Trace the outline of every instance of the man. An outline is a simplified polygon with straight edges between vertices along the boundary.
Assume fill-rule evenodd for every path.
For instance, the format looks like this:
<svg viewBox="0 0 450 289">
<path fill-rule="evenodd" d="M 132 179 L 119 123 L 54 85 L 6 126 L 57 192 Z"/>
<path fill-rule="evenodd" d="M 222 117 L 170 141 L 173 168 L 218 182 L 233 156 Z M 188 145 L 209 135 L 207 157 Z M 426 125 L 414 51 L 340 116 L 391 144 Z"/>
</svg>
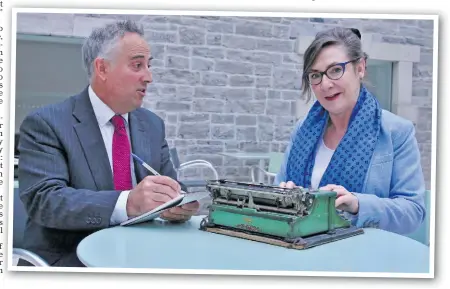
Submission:
<svg viewBox="0 0 450 289">
<path fill-rule="evenodd" d="M 176 181 L 176 173 L 170 160 L 163 121 L 155 114 L 141 107 L 147 86 L 152 80 L 150 69 L 151 54 L 142 29 L 132 22 L 122 21 L 94 30 L 82 48 L 84 64 L 91 84 L 80 93 L 60 103 L 38 109 L 26 117 L 20 128 L 20 153 L 19 172 L 20 194 L 29 216 L 24 236 L 25 248 L 37 254 L 53 266 L 83 266 L 76 256 L 77 245 L 85 237 L 95 231 L 119 224 L 128 219 L 145 213 L 180 194 L 180 184 Z M 197 210 L 200 205 L 196 202 L 166 211 L 161 217 L 170 221 L 187 221 Z M 132 151 L 162 175 L 154 176 L 131 158 Z"/>
</svg>

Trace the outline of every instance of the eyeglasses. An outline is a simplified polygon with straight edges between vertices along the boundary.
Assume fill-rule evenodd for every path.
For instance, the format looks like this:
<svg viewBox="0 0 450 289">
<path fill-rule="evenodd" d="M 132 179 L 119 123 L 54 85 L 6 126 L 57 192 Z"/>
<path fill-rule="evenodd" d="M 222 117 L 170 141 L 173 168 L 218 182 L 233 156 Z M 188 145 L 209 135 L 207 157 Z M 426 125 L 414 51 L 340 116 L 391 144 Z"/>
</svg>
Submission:
<svg viewBox="0 0 450 289">
<path fill-rule="evenodd" d="M 359 60 L 359 58 L 357 58 L 349 61 L 335 64 L 327 69 L 326 71 L 322 72 L 316 71 L 308 73 L 307 78 L 310 84 L 315 85 L 317 85 L 321 83 L 323 78 L 323 75 L 327 75 L 328 78 L 332 80 L 337 80 L 341 78 L 344 75 L 346 66 L 349 63 Z"/>
</svg>

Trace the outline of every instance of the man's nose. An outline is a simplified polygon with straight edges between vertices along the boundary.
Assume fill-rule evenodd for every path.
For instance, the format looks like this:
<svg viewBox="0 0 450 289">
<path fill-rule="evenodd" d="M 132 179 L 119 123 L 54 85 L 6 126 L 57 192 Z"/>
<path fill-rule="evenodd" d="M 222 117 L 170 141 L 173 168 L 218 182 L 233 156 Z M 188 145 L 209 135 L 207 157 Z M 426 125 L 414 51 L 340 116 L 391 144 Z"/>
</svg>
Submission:
<svg viewBox="0 0 450 289">
<path fill-rule="evenodd" d="M 151 73 L 150 69 L 149 69 L 144 72 L 143 80 L 142 78 L 143 82 L 147 83 L 151 83 L 152 81 L 152 71 Z"/>
</svg>

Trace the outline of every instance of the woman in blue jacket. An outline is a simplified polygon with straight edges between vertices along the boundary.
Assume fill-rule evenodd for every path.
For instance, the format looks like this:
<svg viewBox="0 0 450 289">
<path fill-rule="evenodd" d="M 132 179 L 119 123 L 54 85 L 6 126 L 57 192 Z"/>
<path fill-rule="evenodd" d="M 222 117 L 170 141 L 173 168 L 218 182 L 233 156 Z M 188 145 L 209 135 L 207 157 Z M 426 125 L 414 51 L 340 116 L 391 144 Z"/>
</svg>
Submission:
<svg viewBox="0 0 450 289">
<path fill-rule="evenodd" d="M 367 55 L 362 51 L 359 31 L 355 29 L 335 28 L 317 34 L 315 39 L 304 54 L 304 73 L 302 79 L 303 95 L 310 99 L 312 92 L 317 99 L 306 117 L 298 122 L 285 153 L 285 158 L 280 170 L 275 179 L 275 184 L 284 187 L 298 186 L 311 189 L 331 190 L 337 193 L 336 208 L 343 211 L 356 227 L 374 227 L 402 234 L 407 234 L 417 229 L 425 218 L 424 196 L 425 188 L 420 155 L 415 135 L 414 125 L 409 121 L 382 109 L 377 100 L 366 88 L 363 81 L 365 74 Z"/>
</svg>

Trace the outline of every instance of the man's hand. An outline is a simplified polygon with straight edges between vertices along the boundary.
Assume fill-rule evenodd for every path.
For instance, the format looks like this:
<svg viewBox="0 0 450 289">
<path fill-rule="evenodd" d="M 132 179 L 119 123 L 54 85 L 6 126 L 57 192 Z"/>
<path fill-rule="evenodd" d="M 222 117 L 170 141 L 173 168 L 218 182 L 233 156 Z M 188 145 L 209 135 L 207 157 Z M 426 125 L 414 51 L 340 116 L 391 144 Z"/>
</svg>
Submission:
<svg viewBox="0 0 450 289">
<path fill-rule="evenodd" d="M 340 210 L 346 211 L 353 214 L 357 214 L 359 210 L 359 202 L 356 196 L 346 190 L 343 186 L 331 184 L 329 184 L 325 186 L 320 188 L 320 190 L 331 191 L 333 191 L 337 193 L 337 198 L 335 203 L 335 207 Z"/>
<path fill-rule="evenodd" d="M 166 220 L 176 222 L 184 222 L 190 219 L 192 215 L 194 215 L 198 210 L 200 205 L 198 201 L 196 201 L 189 203 L 185 204 L 180 207 L 176 207 L 170 208 L 170 209 L 163 212 L 160 217 Z"/>
<path fill-rule="evenodd" d="M 128 217 L 135 217 L 152 210 L 161 205 L 180 195 L 181 189 L 180 185 L 176 181 L 169 177 L 165 176 L 147 176 L 132 190 L 130 191 L 127 202 L 126 208 Z"/>
</svg>

